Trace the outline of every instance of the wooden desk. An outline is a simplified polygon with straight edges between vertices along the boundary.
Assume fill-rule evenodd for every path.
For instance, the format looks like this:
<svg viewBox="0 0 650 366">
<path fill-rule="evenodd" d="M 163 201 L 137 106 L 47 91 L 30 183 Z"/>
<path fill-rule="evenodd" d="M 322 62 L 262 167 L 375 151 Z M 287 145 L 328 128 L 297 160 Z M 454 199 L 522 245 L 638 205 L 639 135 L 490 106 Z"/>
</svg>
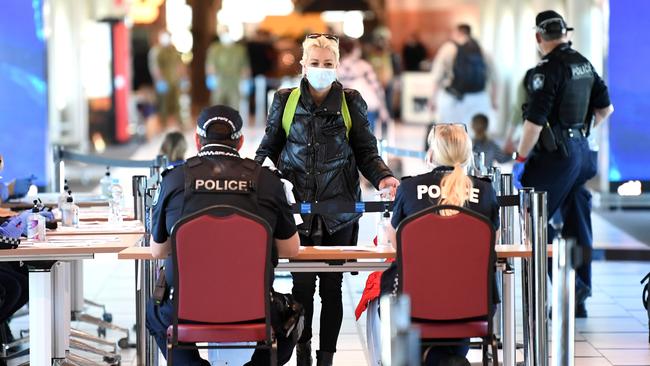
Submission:
<svg viewBox="0 0 650 366">
<path fill-rule="evenodd" d="M 86 235 L 78 236 L 48 237 L 48 241 L 35 243 L 31 241 L 23 241 L 17 249 L 7 250 L 0 250 L 0 261 L 25 261 L 30 262 L 29 282 L 29 296 L 30 365 L 51 365 L 54 359 L 64 359 L 69 351 L 70 319 L 71 314 L 70 303 L 70 262 L 93 258 L 96 253 L 117 253 L 130 246 L 139 245 L 143 238 L 143 234 L 118 234 L 116 235 Z"/>
<path fill-rule="evenodd" d="M 299 255 L 291 260 L 312 261 L 353 260 L 372 259 L 390 259 L 395 258 L 395 251 L 390 250 L 386 251 L 374 250 L 357 250 L 359 251 L 349 250 L 333 249 L 326 247 L 301 247 Z M 496 245 L 495 250 L 498 258 L 516 258 L 529 257 L 533 254 L 530 246 L 516 245 Z M 152 260 L 151 252 L 149 247 L 143 247 L 133 246 L 125 249 L 118 253 L 118 259 L 131 260 Z M 548 244 L 547 249 L 548 256 L 552 256 L 552 246 Z"/>
<path fill-rule="evenodd" d="M 145 232 L 144 226 L 138 221 L 127 221 L 117 224 L 110 224 L 104 221 L 81 221 L 78 227 L 64 227 L 59 224 L 56 230 L 48 230 L 46 233 L 46 237 L 74 236 L 103 235 L 121 235 L 136 234 L 143 235 Z"/>
</svg>

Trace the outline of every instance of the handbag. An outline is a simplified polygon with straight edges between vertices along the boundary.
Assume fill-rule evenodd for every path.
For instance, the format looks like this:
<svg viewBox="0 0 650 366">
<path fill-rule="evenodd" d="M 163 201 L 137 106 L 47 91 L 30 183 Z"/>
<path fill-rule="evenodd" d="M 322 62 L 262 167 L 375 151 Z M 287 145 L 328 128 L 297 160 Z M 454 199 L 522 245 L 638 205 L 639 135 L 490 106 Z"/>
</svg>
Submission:
<svg viewBox="0 0 650 366">
<path fill-rule="evenodd" d="M 271 304 L 271 324 L 276 336 L 287 338 L 296 343 L 302 334 L 304 327 L 304 309 L 302 305 L 296 301 L 294 297 L 290 294 L 284 294 L 271 290 L 270 296 Z"/>
</svg>

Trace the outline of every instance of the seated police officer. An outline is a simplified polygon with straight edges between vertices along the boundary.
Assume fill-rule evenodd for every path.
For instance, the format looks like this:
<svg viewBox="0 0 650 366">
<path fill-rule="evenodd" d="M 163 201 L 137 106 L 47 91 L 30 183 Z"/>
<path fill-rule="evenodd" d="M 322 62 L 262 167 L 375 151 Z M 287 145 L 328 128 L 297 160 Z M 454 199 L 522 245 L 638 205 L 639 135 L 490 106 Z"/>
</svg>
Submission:
<svg viewBox="0 0 650 366">
<path fill-rule="evenodd" d="M 152 251 L 155 258 L 165 258 L 165 274 L 168 290 L 173 281 L 170 234 L 174 225 L 180 218 L 207 207 L 219 204 L 231 205 L 256 214 L 266 220 L 273 231 L 274 243 L 272 255 L 275 266 L 278 256 L 291 257 L 297 255 L 299 248 L 299 241 L 293 217 L 280 180 L 274 173 L 251 160 L 240 158 L 238 151 L 243 144 L 242 120 L 238 112 L 230 107 L 219 105 L 203 109 L 197 121 L 196 142 L 199 153 L 185 163 L 165 171 L 159 191 L 154 203 L 152 219 Z M 166 355 L 166 331 L 173 318 L 173 301 L 166 295 L 158 305 L 151 300 L 147 306 L 146 323 L 148 330 L 155 338 L 163 354 Z M 200 358 L 197 350 L 174 350 L 173 358 L 180 365 L 209 365 L 210 363 Z M 278 364 L 285 364 L 290 358 L 294 345 L 279 336 L 278 341 Z M 239 180 L 247 184 L 229 185 L 209 185 L 215 189 L 207 191 L 201 188 L 188 190 L 184 187 L 195 187 L 200 180 L 224 181 L 229 180 Z M 256 351 L 250 364 L 259 365 L 268 363 L 268 352 Z"/>
</svg>

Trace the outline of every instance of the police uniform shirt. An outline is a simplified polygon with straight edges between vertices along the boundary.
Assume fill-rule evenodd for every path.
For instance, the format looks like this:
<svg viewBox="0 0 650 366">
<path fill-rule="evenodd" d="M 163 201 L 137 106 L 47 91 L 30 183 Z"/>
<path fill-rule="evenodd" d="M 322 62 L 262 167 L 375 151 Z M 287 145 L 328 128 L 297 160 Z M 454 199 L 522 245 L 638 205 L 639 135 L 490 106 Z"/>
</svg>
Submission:
<svg viewBox="0 0 650 366">
<path fill-rule="evenodd" d="M 533 69 L 526 81 L 528 94 L 528 101 L 524 115 L 524 119 L 543 127 L 548 121 L 553 125 L 559 121 L 561 102 L 565 102 L 565 107 L 570 110 L 577 109 L 584 112 L 577 114 L 584 114 L 581 118 L 577 117 L 575 121 L 561 121 L 570 125 L 582 124 L 587 112 L 587 105 L 582 106 L 587 100 L 580 98 L 573 98 L 565 94 L 567 83 L 593 78 L 590 90 L 582 90 L 589 102 L 589 107 L 596 109 L 605 108 L 611 104 L 607 87 L 588 60 L 579 53 L 571 48 L 569 43 L 564 43 L 559 45 L 548 54 L 542 58 L 541 62 Z"/>
<path fill-rule="evenodd" d="M 237 193 L 217 193 L 223 204 L 231 205 L 256 214 L 267 222 L 272 230 L 274 238 L 282 240 L 291 238 L 296 232 L 296 226 L 280 180 L 274 173 L 265 168 L 260 168 L 257 187 L 257 206 L 251 196 Z M 152 217 L 152 235 L 154 242 L 163 243 L 170 237 L 173 225 L 181 218 L 184 200 L 184 187 L 185 175 L 183 166 L 179 166 L 166 171 L 163 175 L 160 191 L 154 203 Z M 168 284 L 173 284 L 170 255 L 165 263 L 167 280 Z M 206 157 L 206 159 L 242 159 L 237 156 L 219 156 L 217 157 Z M 277 265 L 277 248 L 272 244 L 272 256 L 273 264 Z"/>
<path fill-rule="evenodd" d="M 398 188 L 394 204 L 391 223 L 395 230 L 405 218 L 424 209 L 439 204 L 441 192 L 440 183 L 443 177 L 454 169 L 450 167 L 437 167 L 428 173 L 406 179 L 404 179 Z M 465 207 L 484 216 L 491 222 L 496 230 L 499 226 L 499 208 L 494 189 L 489 181 L 470 176 L 474 186 Z M 393 280 L 397 272 L 397 267 L 394 262 L 382 275 L 381 282 L 381 293 L 391 293 L 393 288 Z"/>
</svg>

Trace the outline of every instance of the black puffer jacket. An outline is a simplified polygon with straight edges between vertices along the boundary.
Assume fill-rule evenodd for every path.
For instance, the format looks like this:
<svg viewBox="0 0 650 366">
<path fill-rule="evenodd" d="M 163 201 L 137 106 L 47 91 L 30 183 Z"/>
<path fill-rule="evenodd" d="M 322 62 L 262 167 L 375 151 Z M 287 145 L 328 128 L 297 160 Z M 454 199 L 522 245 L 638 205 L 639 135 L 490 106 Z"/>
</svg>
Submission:
<svg viewBox="0 0 650 366">
<path fill-rule="evenodd" d="M 352 125 L 347 138 L 345 124 L 341 113 L 342 87 L 338 82 L 334 83 L 328 95 L 320 106 L 316 106 L 308 90 L 307 80 L 303 79 L 301 83 L 301 94 L 288 137 L 282 126 L 282 117 L 291 89 L 283 89 L 276 92 L 269 114 L 265 135 L 257 151 L 255 160 L 261 163 L 268 156 L 282 172 L 284 177 L 294 184 L 294 193 L 298 202 L 359 201 L 361 197 L 358 169 L 376 188 L 382 179 L 393 174 L 378 155 L 376 139 L 369 128 L 366 103 L 356 90 L 345 89 L 346 100 L 352 121 Z M 356 222 L 362 214 L 346 213 L 347 214 L 323 215 L 323 220 L 329 233 L 335 232 L 345 226 Z M 304 223 L 298 228 L 302 234 L 309 235 L 311 231 L 312 219 L 311 215 L 303 215 Z"/>
</svg>

